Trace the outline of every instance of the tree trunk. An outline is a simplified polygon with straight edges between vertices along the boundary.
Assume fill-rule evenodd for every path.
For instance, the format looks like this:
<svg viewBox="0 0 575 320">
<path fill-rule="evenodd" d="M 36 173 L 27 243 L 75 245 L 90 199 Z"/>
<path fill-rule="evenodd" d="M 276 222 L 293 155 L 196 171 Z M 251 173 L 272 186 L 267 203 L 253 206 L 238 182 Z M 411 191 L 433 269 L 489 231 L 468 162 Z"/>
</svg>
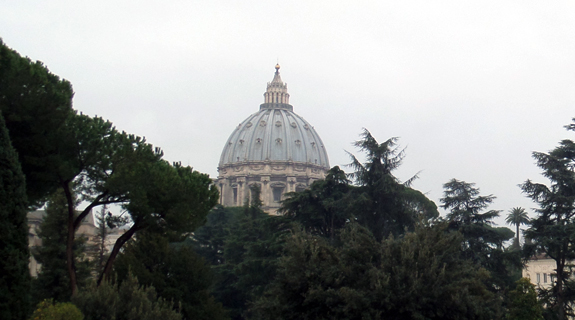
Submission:
<svg viewBox="0 0 575 320">
<path fill-rule="evenodd" d="M 108 192 L 104 192 L 96 197 L 93 202 L 89 204 L 75 219 L 74 224 L 74 228 L 76 231 L 79 227 L 83 219 L 90 213 L 92 209 L 100 205 L 105 205 L 115 203 L 119 203 L 123 201 L 122 199 L 116 199 L 113 201 L 100 201 L 104 198 L 108 196 Z"/>
<path fill-rule="evenodd" d="M 557 302 L 556 311 L 558 320 L 565 320 L 565 305 L 563 287 L 563 280 L 564 263 L 560 257 L 556 262 L 557 270 L 557 277 L 556 292 Z"/>
<path fill-rule="evenodd" d="M 519 234 L 520 230 L 520 223 L 517 223 L 516 226 L 516 236 L 518 249 L 520 249 L 521 248 L 520 243 L 520 235 L 519 237 L 520 233 Z"/>
<path fill-rule="evenodd" d="M 115 243 L 114 247 L 107 260 L 105 266 L 98 279 L 97 284 L 99 286 L 104 278 L 109 281 L 114 261 L 123 245 L 134 235 L 136 231 L 140 229 L 139 225 L 135 222 L 134 225 L 127 231 L 123 235 L 119 237 Z"/>
<path fill-rule="evenodd" d="M 99 205 L 109 203 L 111 202 L 100 202 L 100 200 L 107 196 L 107 191 L 97 197 L 90 205 L 83 210 L 81 214 L 76 217 L 75 214 L 75 209 L 74 196 L 70 188 L 71 181 L 64 181 L 62 184 L 67 201 L 68 213 L 68 222 L 67 226 L 68 230 L 66 246 L 66 254 L 68 275 L 70 280 L 70 284 L 72 295 L 76 294 L 77 288 L 77 281 L 74 254 L 74 247 L 75 233 L 84 218 L 88 215 L 92 208 Z"/>
<path fill-rule="evenodd" d="M 66 247 L 67 267 L 70 284 L 72 295 L 76 294 L 77 288 L 76 270 L 75 268 L 73 247 L 75 235 L 75 230 L 74 226 L 75 224 L 74 217 L 75 219 L 74 200 L 70 188 L 70 183 L 70 181 L 63 182 L 63 187 L 67 202 L 68 212 L 68 230 Z"/>
</svg>

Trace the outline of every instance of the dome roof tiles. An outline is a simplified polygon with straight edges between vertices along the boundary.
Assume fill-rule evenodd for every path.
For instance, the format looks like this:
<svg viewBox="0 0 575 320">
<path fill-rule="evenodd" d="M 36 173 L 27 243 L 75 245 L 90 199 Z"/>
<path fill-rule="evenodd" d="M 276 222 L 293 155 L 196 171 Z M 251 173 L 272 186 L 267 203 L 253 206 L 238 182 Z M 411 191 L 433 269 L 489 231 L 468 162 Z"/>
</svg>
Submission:
<svg viewBox="0 0 575 320">
<path fill-rule="evenodd" d="M 327 153 L 320 137 L 311 125 L 303 118 L 286 108 L 272 108 L 268 109 L 262 109 L 258 112 L 251 115 L 240 124 L 228 139 L 221 156 L 219 166 L 221 167 L 238 162 L 249 161 L 289 161 L 314 164 L 322 167 L 329 168 Z"/>
</svg>

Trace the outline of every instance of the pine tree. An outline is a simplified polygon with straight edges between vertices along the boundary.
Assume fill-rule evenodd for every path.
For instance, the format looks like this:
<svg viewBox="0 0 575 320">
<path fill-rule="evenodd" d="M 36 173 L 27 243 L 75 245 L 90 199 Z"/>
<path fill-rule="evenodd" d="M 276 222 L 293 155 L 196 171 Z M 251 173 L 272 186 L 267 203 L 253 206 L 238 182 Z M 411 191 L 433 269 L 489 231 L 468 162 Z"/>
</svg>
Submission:
<svg viewBox="0 0 575 320">
<path fill-rule="evenodd" d="M 457 230 L 462 234 L 465 240 L 462 247 L 464 256 L 491 272 L 492 290 L 500 292 L 513 285 L 516 280 L 514 271 L 521 266 L 519 252 L 511 252 L 504 250 L 503 243 L 513 237 L 513 232 L 505 227 L 493 227 L 493 219 L 499 216 L 499 210 L 486 210 L 496 197 L 492 195 L 480 196 L 480 189 L 476 187 L 474 183 L 470 183 L 456 179 L 452 179 L 444 185 L 444 197 L 440 200 L 444 209 L 448 211 L 447 217 L 451 230 Z"/>
<path fill-rule="evenodd" d="M 0 319 L 25 319 L 30 307 L 30 274 L 28 266 L 29 260 L 28 235 L 25 180 L 18 161 L 17 153 L 12 147 L 2 114 L 0 114 L 0 247 Z"/>
<path fill-rule="evenodd" d="M 532 153 L 538 165 L 542 170 L 542 174 L 548 179 L 550 183 L 538 183 L 528 180 L 521 186 L 523 191 L 535 202 L 540 206 L 537 210 L 538 215 L 531 222 L 530 228 L 525 231 L 526 240 L 532 240 L 532 245 L 525 245 L 525 250 L 528 255 L 537 252 L 542 252 L 555 261 L 556 265 L 555 269 L 557 278 L 548 294 L 547 308 L 551 310 L 559 320 L 567 319 L 575 313 L 573 305 L 575 294 L 572 281 L 572 266 L 570 261 L 575 260 L 575 201 L 575 173 L 573 169 L 575 165 L 575 141 L 566 139 L 561 141 L 559 146 L 547 153 L 537 152 Z M 575 117 L 573 123 L 565 127 L 569 130 L 575 132 Z"/>
<path fill-rule="evenodd" d="M 365 153 L 366 162 L 362 163 L 353 155 L 349 152 L 352 162 L 348 165 L 355 171 L 350 175 L 358 186 L 350 200 L 353 214 L 358 222 L 369 229 L 378 240 L 384 239 L 391 234 L 395 236 L 403 234 L 406 230 L 413 230 L 420 216 L 430 219 L 439 216 L 436 205 L 423 194 L 415 189 L 410 188 L 411 183 L 417 178 L 417 174 L 409 179 L 402 182 L 392 173 L 399 168 L 405 155 L 404 150 L 397 147 L 397 138 L 391 138 L 382 143 L 378 143 L 368 130 L 364 129 L 360 139 L 353 144 Z"/>
<path fill-rule="evenodd" d="M 17 152 L 26 183 L 26 191 L 28 203 L 32 205 L 40 205 L 44 203 L 46 198 L 58 188 L 58 182 L 53 173 L 66 164 L 69 165 L 62 148 L 68 137 L 67 127 L 64 122 L 73 114 L 72 103 L 73 90 L 70 83 L 49 72 L 48 68 L 39 61 L 34 62 L 6 46 L 0 38 L 0 111 L 3 115 L 9 132 L 12 145 Z"/>
</svg>

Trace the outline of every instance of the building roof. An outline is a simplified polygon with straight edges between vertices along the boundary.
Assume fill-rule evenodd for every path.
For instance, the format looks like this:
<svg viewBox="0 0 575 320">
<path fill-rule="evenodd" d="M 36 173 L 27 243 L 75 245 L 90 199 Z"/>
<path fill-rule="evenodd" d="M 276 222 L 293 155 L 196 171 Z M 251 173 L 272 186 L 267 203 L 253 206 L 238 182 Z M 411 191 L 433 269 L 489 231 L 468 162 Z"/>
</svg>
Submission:
<svg viewBox="0 0 575 320">
<path fill-rule="evenodd" d="M 272 82 L 268 83 L 264 102 L 260 107 L 259 111 L 251 115 L 246 119 L 234 130 L 225 145 L 219 163 L 220 167 L 240 162 L 281 161 L 290 161 L 321 166 L 329 169 L 329 161 L 325 147 L 321 139 L 313 127 L 304 119 L 293 112 L 293 108 L 289 103 L 289 95 L 287 91 L 287 84 L 283 83 L 279 74 L 279 65 L 276 65 L 276 71 Z"/>
</svg>

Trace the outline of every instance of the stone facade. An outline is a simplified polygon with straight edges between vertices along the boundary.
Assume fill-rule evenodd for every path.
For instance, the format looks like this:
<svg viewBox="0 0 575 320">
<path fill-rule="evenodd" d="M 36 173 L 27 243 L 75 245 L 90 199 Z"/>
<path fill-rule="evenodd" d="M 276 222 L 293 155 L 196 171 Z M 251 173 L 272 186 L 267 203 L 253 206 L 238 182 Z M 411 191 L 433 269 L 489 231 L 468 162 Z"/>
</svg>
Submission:
<svg viewBox="0 0 575 320">
<path fill-rule="evenodd" d="M 530 282 L 537 287 L 544 288 L 549 288 L 555 280 L 556 268 L 556 261 L 544 255 L 539 255 L 528 260 L 522 271 L 522 277 L 530 279 Z"/>
<path fill-rule="evenodd" d="M 324 178 L 329 168 L 327 153 L 319 135 L 307 121 L 293 112 L 293 107 L 289 103 L 289 96 L 286 85 L 281 79 L 278 64 L 272 82 L 268 83 L 262 104 L 259 111 L 251 115 L 234 130 L 223 149 L 218 168 L 218 176 L 216 184 L 220 191 L 220 204 L 227 206 L 241 206 L 249 195 L 250 185 L 255 184 L 261 188 L 261 197 L 264 211 L 275 215 L 286 192 L 302 191 L 316 180 Z"/>
</svg>

